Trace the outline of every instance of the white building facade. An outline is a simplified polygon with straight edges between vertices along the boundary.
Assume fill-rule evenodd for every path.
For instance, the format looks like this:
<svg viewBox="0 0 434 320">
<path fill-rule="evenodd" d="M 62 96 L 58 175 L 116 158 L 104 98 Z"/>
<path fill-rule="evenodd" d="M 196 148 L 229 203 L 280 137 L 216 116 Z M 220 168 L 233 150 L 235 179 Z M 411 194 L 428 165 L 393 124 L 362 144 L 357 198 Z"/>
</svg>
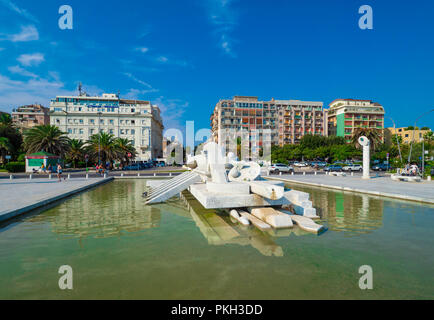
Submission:
<svg viewBox="0 0 434 320">
<path fill-rule="evenodd" d="M 136 161 L 145 161 L 162 157 L 163 153 L 162 149 L 163 123 L 158 106 L 152 104 L 148 101 L 121 99 L 115 94 L 103 94 L 100 98 L 99 96 L 91 97 L 86 95 L 76 96 L 57 96 L 56 99 L 51 100 L 50 107 L 50 124 L 56 126 L 63 131 L 67 133 L 69 138 L 86 141 L 93 135 L 102 132 L 113 134 L 115 137 L 126 138 L 134 145 L 137 151 Z"/>
</svg>

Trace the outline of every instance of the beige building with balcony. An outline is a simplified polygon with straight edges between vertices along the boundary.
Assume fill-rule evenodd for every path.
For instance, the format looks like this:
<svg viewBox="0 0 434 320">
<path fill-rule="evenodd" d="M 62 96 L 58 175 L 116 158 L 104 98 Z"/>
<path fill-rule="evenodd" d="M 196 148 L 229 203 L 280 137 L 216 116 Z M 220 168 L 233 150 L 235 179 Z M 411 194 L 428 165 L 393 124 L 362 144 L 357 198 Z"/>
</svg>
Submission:
<svg viewBox="0 0 434 320">
<path fill-rule="evenodd" d="M 344 137 L 347 142 L 351 141 L 355 128 L 370 128 L 384 130 L 384 117 L 385 111 L 382 105 L 379 104 L 370 100 L 348 99 L 337 99 L 330 103 L 328 113 L 328 134 Z"/>
<path fill-rule="evenodd" d="M 50 123 L 58 127 L 63 131 L 67 133 L 70 138 L 86 141 L 93 135 L 102 132 L 112 134 L 116 137 L 127 138 L 135 147 L 138 153 L 136 161 L 145 161 L 162 157 L 162 134 L 164 127 L 158 106 L 152 104 L 148 101 L 121 99 L 115 94 L 103 94 L 101 97 L 97 96 L 92 97 L 87 95 L 73 96 L 59 96 L 52 100 L 50 104 Z"/>
<path fill-rule="evenodd" d="M 247 132 L 246 137 L 242 143 L 248 144 L 249 149 L 258 147 L 261 148 L 267 142 L 274 145 L 294 144 L 299 143 L 302 136 L 308 134 L 327 135 L 327 118 L 322 102 L 312 102 L 296 100 L 275 100 L 274 98 L 268 101 L 259 101 L 258 97 L 248 96 L 236 96 L 231 99 L 220 100 L 216 105 L 210 119 L 212 131 L 213 140 L 218 143 L 222 144 L 222 137 L 228 137 L 230 131 L 239 133 L 242 129 Z"/>
<path fill-rule="evenodd" d="M 13 110 L 12 115 L 12 120 L 16 127 L 17 127 L 22 131 L 29 128 L 40 125 L 45 125 L 50 124 L 49 108 L 46 108 L 41 105 L 34 104 L 36 105 L 25 105 Z"/>
<path fill-rule="evenodd" d="M 392 139 L 397 139 L 393 137 L 396 134 L 402 138 L 402 142 L 408 144 L 412 142 L 413 138 L 413 129 L 408 129 L 407 127 L 397 128 L 390 127 L 385 129 L 385 138 L 388 143 L 392 142 Z M 416 130 L 414 130 L 414 142 L 417 143 L 422 142 L 425 134 L 431 131 L 430 129 L 424 130 L 423 130 L 416 128 Z"/>
</svg>

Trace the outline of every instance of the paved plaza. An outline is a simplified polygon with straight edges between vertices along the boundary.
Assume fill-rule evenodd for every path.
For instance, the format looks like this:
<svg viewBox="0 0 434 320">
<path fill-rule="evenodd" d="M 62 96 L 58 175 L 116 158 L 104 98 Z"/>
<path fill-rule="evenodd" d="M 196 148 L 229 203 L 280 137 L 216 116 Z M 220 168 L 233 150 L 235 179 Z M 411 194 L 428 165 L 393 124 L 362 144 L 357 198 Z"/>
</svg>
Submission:
<svg viewBox="0 0 434 320">
<path fill-rule="evenodd" d="M 344 177 L 324 175 L 284 175 L 280 176 L 270 176 L 266 178 L 281 180 L 290 183 L 299 183 L 312 186 L 323 187 L 341 190 L 350 191 L 402 199 L 434 204 L 434 181 L 412 182 L 393 181 L 389 176 L 382 176 L 378 177 L 374 176 L 368 180 L 364 180 L 359 176 L 352 176 L 348 175 Z"/>
<path fill-rule="evenodd" d="M 76 178 L 59 181 L 53 177 L 53 179 L 18 179 L 8 180 L 4 179 L 0 180 L 0 222 L 29 211 L 69 196 L 73 194 L 103 183 L 111 180 L 114 178 Z"/>
</svg>

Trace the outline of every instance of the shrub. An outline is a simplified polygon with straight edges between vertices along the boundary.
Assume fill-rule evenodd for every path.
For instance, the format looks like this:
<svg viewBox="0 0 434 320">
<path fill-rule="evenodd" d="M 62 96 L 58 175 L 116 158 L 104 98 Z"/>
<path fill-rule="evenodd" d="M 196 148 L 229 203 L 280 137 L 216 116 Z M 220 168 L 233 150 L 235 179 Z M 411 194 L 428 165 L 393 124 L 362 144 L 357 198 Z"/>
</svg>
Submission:
<svg viewBox="0 0 434 320">
<path fill-rule="evenodd" d="M 8 172 L 13 173 L 21 172 L 25 172 L 25 162 L 10 162 L 5 165 L 5 168 Z"/>
</svg>

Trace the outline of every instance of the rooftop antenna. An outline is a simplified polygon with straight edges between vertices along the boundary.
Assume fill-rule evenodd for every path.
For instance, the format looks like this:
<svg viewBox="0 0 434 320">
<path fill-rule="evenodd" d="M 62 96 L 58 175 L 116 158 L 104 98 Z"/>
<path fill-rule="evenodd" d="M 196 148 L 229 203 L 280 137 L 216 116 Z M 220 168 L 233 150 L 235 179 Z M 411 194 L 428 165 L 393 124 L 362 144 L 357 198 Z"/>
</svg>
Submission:
<svg viewBox="0 0 434 320">
<path fill-rule="evenodd" d="M 118 90 L 117 93 L 117 97 L 119 100 L 120 96 L 120 90 Z"/>
</svg>

